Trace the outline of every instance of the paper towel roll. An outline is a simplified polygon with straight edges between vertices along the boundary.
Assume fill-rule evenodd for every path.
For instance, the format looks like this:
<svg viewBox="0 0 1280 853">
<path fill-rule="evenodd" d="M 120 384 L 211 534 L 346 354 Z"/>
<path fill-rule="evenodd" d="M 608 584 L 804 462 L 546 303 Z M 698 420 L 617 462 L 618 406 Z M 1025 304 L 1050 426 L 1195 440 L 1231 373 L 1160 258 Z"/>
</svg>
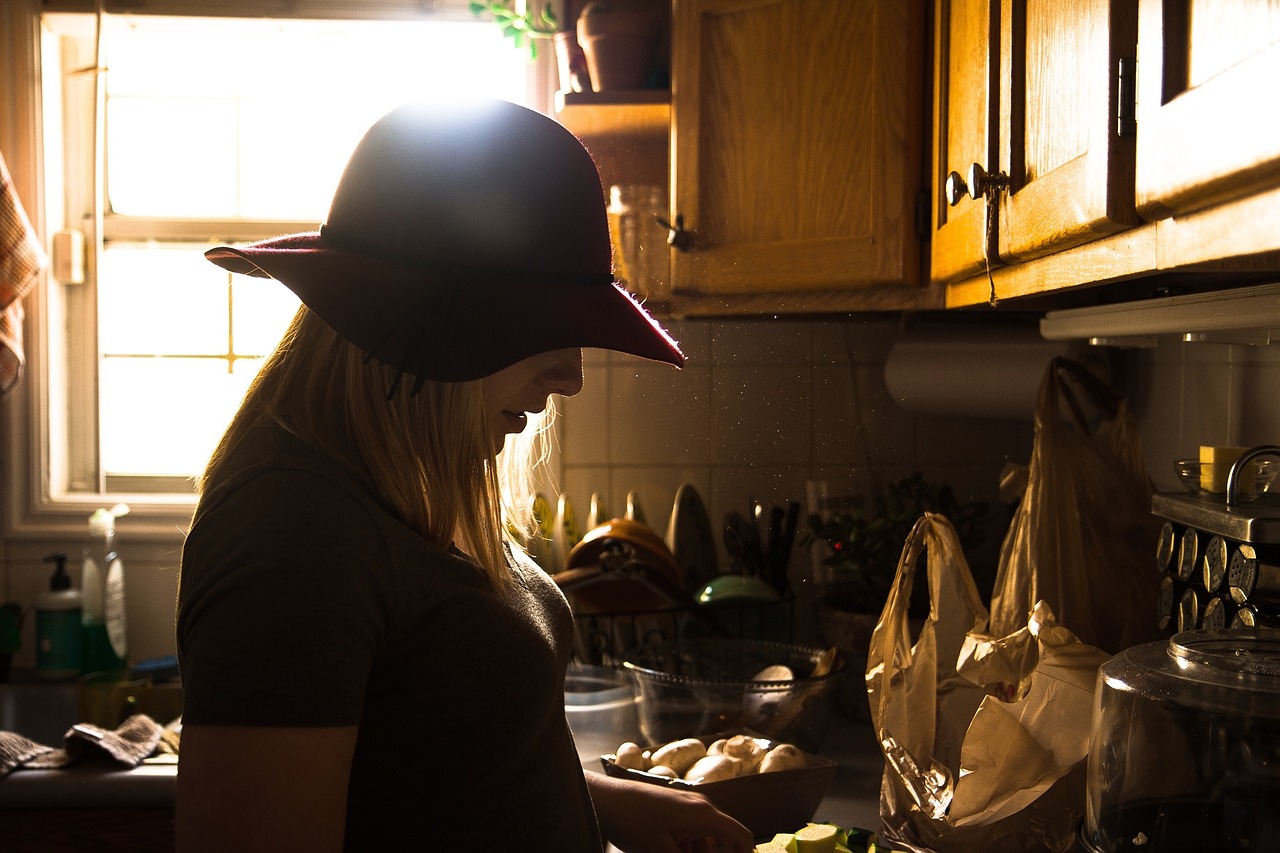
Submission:
<svg viewBox="0 0 1280 853">
<path fill-rule="evenodd" d="M 1039 387 L 1050 359 L 1060 355 L 1073 356 L 1079 346 L 1073 342 L 1043 340 L 1035 332 L 1018 329 L 960 327 L 937 330 L 914 330 L 893 344 L 885 361 L 884 378 L 891 397 L 902 409 L 913 414 L 1032 420 Z"/>
</svg>

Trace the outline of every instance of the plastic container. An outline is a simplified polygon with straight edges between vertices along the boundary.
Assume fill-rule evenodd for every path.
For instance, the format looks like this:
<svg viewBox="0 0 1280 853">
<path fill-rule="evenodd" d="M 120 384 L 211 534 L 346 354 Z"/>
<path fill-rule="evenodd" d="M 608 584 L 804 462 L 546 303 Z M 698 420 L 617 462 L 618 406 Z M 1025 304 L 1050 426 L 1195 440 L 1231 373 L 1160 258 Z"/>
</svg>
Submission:
<svg viewBox="0 0 1280 853">
<path fill-rule="evenodd" d="M 129 511 L 127 505 L 119 504 L 110 509 L 97 509 L 89 518 L 89 537 L 84 550 L 82 582 L 83 586 L 82 613 L 82 671 L 86 673 L 113 672 L 127 668 L 127 653 L 124 576 L 123 564 L 115 548 L 115 519 Z"/>
<path fill-rule="evenodd" d="M 36 621 L 36 671 L 39 677 L 50 680 L 64 680 L 77 677 L 81 670 L 81 641 L 82 599 L 81 592 L 73 587 L 71 579 L 66 570 L 67 554 L 57 553 L 45 558 L 45 562 L 53 562 L 56 567 L 49 583 L 49 588 L 37 596 L 35 601 Z"/>
<path fill-rule="evenodd" d="M 587 766 L 598 767 L 601 755 L 615 752 L 621 743 L 639 739 L 635 692 L 630 677 L 625 673 L 613 668 L 574 663 L 569 666 L 565 683 L 565 711 L 582 763 Z"/>
<path fill-rule="evenodd" d="M 1145 644 L 1122 651 L 1100 667 L 1088 763 L 1086 820 L 1080 836 L 1085 849 L 1102 853 L 1135 850 L 1151 853 L 1192 850 L 1237 851 L 1273 849 L 1280 834 L 1280 682 L 1280 632 L 1251 629 L 1232 629 L 1221 631 L 1198 630 L 1176 634 L 1171 640 Z"/>
<path fill-rule="evenodd" d="M 700 638 L 646 646 L 629 654 L 623 665 L 635 681 L 639 702 L 638 708 L 640 731 L 648 743 L 659 743 L 734 729 L 748 729 L 811 752 L 819 752 L 827 733 L 837 684 L 843 673 L 838 666 L 825 675 L 810 676 L 826 650 L 814 647 L 759 640 Z M 789 667 L 792 678 L 755 680 L 756 676 L 772 665 Z"/>
</svg>

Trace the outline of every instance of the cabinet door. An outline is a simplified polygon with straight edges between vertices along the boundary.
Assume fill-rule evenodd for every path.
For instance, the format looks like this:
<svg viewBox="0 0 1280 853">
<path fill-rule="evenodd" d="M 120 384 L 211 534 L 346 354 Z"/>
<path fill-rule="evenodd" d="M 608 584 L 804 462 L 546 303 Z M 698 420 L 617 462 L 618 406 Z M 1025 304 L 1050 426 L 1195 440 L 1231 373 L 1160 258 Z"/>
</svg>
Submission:
<svg viewBox="0 0 1280 853">
<path fill-rule="evenodd" d="M 1136 5 L 1130 0 L 1001 0 L 1001 166 L 1008 178 L 1008 189 L 1000 198 L 999 255 L 1004 262 L 1033 258 L 1081 244 L 1135 225 L 1138 220 L 1133 199 L 1135 139 L 1131 128 L 1118 133 L 1120 60 L 1132 60 L 1136 53 L 1137 25 Z"/>
<path fill-rule="evenodd" d="M 682 221 L 685 250 L 671 253 L 674 296 L 730 296 L 766 293 L 783 308 L 796 308 L 804 299 L 785 295 L 801 291 L 919 286 L 921 256 L 915 213 L 922 172 L 923 2 L 860 0 L 675 0 L 672 61 L 672 213 Z"/>
<path fill-rule="evenodd" d="M 1280 6 L 1273 0 L 1237 0 L 1227 5 L 1218 0 L 1142 0 L 1139 13 L 1137 201 L 1143 216 L 1153 220 L 1188 211 L 1280 183 L 1280 17 Z"/>
<path fill-rule="evenodd" d="M 936 0 L 934 23 L 934 72 L 933 145 L 930 195 L 932 207 L 931 278 L 938 283 L 979 273 L 985 265 L 988 225 L 984 202 L 967 195 L 959 198 L 953 207 L 947 202 L 946 183 L 951 172 L 964 177 L 973 163 L 993 172 L 998 161 L 997 103 L 999 66 L 994 38 L 999 31 L 999 0 Z"/>
</svg>

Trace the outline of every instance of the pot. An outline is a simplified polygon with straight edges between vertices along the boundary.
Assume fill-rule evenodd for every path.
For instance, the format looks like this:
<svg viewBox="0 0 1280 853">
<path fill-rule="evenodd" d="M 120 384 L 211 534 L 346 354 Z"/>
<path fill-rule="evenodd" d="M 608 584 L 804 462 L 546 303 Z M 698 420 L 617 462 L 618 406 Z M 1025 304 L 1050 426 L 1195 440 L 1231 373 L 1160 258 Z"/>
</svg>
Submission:
<svg viewBox="0 0 1280 853">
<path fill-rule="evenodd" d="M 643 0 L 595 0 L 584 7 L 577 21 L 577 37 L 585 56 L 593 91 L 602 92 L 651 88 L 657 67 L 658 52 L 669 15 L 663 6 Z"/>
</svg>

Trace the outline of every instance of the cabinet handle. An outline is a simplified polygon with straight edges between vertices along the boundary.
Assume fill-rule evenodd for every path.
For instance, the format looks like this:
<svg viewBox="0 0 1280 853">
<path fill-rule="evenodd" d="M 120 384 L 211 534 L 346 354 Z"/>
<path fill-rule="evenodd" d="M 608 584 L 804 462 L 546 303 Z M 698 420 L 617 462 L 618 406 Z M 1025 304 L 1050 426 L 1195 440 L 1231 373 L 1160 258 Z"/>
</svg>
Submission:
<svg viewBox="0 0 1280 853">
<path fill-rule="evenodd" d="M 680 251 L 688 251 L 691 243 L 690 232 L 684 229 L 682 214 L 676 213 L 674 225 L 662 217 L 656 217 L 658 223 L 668 229 L 667 243 Z"/>
<path fill-rule="evenodd" d="M 1004 172 L 988 173 L 980 164 L 974 163 L 969 167 L 967 181 L 956 170 L 949 173 L 945 185 L 945 196 L 950 206 L 955 206 L 966 195 L 970 195 L 975 199 L 988 197 L 1008 185 L 1008 177 Z"/>
</svg>

